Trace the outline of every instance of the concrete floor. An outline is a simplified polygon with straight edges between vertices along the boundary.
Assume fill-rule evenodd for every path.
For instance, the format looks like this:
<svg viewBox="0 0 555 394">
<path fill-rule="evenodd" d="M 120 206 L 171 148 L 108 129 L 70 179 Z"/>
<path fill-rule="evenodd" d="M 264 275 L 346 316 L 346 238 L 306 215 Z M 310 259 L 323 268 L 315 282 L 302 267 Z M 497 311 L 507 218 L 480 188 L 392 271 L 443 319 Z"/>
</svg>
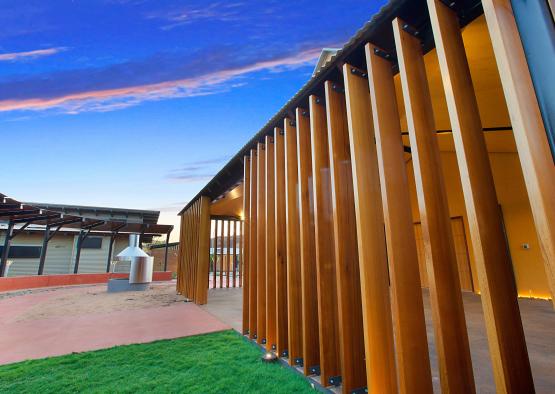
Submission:
<svg viewBox="0 0 555 394">
<path fill-rule="evenodd" d="M 537 393 L 555 393 L 555 313 L 549 301 L 526 299 L 520 299 L 519 301 L 535 386 Z M 488 348 L 480 296 L 472 293 L 464 293 L 463 298 L 473 364 L 474 375 L 478 393 L 495 393 L 495 388 Z M 227 289 L 210 289 L 208 303 L 201 307 L 239 332 L 242 324 L 242 289 Z M 434 392 L 439 393 L 440 389 L 439 375 L 433 333 L 432 318 L 428 290 L 423 290 L 430 356 L 434 386 Z"/>
<path fill-rule="evenodd" d="M 202 309 L 210 313 L 237 331 L 241 333 L 242 325 L 242 288 L 210 288 L 208 292 L 208 303 L 201 306 Z"/>
</svg>

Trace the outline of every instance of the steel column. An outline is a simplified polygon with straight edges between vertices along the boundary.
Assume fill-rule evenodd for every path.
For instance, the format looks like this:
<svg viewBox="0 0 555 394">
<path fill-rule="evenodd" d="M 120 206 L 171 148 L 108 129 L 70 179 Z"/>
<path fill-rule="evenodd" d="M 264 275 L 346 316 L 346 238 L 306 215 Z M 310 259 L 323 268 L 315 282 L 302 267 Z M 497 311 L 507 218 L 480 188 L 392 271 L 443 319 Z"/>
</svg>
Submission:
<svg viewBox="0 0 555 394">
<path fill-rule="evenodd" d="M 8 226 L 5 237 L 4 246 L 2 252 L 0 263 L 0 277 L 4 277 L 7 265 L 7 261 L 9 253 L 9 250 L 13 233 L 14 225 L 13 221 L 11 220 L 10 219 Z"/>
<path fill-rule="evenodd" d="M 44 270 L 45 261 L 48 244 L 48 243 L 50 239 L 50 226 L 47 225 L 45 228 L 42 247 L 40 257 L 38 271 L 37 275 L 42 275 Z"/>
<path fill-rule="evenodd" d="M 115 241 L 115 238 L 121 228 L 125 227 L 126 223 L 121 225 L 117 226 L 112 232 L 110 239 L 109 249 L 108 251 L 107 262 L 106 273 L 109 273 L 111 263 L 111 259 L 112 255 L 113 245 Z"/>
<path fill-rule="evenodd" d="M 170 230 L 166 235 L 165 255 L 164 258 L 164 272 L 167 271 L 168 252 L 168 248 L 169 240 L 171 232 Z"/>
<path fill-rule="evenodd" d="M 84 232 L 81 230 L 78 237 L 77 244 L 77 248 L 75 260 L 74 270 L 74 274 L 77 274 L 78 272 L 79 263 L 81 251 L 82 242 L 86 236 L 83 236 Z"/>
<path fill-rule="evenodd" d="M 115 241 L 115 238 L 118 232 L 116 231 L 115 231 L 111 233 L 109 247 L 107 259 L 106 273 L 109 273 L 110 271 L 111 259 L 112 255 L 113 245 Z"/>
</svg>

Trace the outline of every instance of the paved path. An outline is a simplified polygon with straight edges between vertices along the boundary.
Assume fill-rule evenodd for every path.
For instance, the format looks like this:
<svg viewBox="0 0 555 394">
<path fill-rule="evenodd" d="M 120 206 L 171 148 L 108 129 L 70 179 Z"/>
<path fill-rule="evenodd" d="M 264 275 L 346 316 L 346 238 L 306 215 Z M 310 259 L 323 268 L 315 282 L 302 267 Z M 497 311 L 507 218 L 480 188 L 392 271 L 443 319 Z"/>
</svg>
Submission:
<svg viewBox="0 0 555 394">
<path fill-rule="evenodd" d="M 74 310 L 66 315 L 55 313 L 40 315 L 41 307 L 46 311 L 58 302 L 66 308 L 77 298 L 81 304 L 89 297 L 97 306 L 99 298 L 113 301 L 120 294 L 104 294 L 107 285 L 62 288 L 54 291 L 40 291 L 0 299 L 0 365 L 25 360 L 100 349 L 119 345 L 150 342 L 155 340 L 175 338 L 229 329 L 230 327 L 192 303 L 186 303 L 174 298 L 170 303 L 167 298 L 153 305 L 143 305 L 135 301 L 128 309 L 116 308 L 96 308 L 99 312 L 85 308 Z M 140 297 L 137 292 L 128 293 L 129 300 Z M 169 293 L 175 288 L 175 284 L 166 284 Z"/>
<path fill-rule="evenodd" d="M 519 302 L 530 360 L 537 394 L 555 394 L 555 312 L 550 301 L 527 299 L 519 299 Z M 495 389 L 482 308 L 480 296 L 475 294 L 463 293 L 463 299 L 472 356 L 474 374 L 478 394 L 495 393 Z M 239 331 L 242 323 L 242 296 L 241 289 L 210 289 L 208 303 L 201 307 Z M 423 295 L 427 327 L 429 348 L 435 394 L 440 392 L 440 385 L 436 351 L 433 330 L 432 315 L 428 291 L 423 289 Z"/>
<path fill-rule="evenodd" d="M 227 324 L 240 333 L 242 329 L 242 288 L 218 288 L 214 289 L 209 289 L 208 296 L 208 303 L 200 307 L 204 310 L 207 311 L 219 319 Z"/>
</svg>

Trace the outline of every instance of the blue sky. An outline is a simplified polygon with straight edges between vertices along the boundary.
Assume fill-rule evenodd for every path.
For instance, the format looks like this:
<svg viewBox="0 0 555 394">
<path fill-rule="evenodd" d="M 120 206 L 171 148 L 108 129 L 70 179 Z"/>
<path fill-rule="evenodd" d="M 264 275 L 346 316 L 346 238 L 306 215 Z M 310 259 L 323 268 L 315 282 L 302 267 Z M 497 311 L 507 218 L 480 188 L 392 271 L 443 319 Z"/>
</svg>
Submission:
<svg viewBox="0 0 555 394">
<path fill-rule="evenodd" d="M 161 222 L 175 224 L 177 212 L 225 163 L 309 79 L 321 47 L 342 46 L 385 2 L 381 1 L 265 1 L 65 0 L 0 0 L 0 126 L 2 161 L 1 192 L 19 200 L 162 210 Z"/>
</svg>

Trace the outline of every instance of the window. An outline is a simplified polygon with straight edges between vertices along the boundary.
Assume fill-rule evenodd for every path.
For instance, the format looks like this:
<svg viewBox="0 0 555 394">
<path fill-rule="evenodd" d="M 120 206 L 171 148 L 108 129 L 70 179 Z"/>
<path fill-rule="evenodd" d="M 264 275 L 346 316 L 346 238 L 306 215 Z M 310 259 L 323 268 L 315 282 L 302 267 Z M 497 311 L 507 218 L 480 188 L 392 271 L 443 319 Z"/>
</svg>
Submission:
<svg viewBox="0 0 555 394">
<path fill-rule="evenodd" d="M 25 246 L 21 245 L 19 246 L 10 246 L 8 256 L 8 258 L 38 258 L 40 257 L 42 246 L 31 246 L 33 245 Z M 0 246 L 0 255 L 3 250 L 3 246 Z"/>
<path fill-rule="evenodd" d="M 81 247 L 83 249 L 101 249 L 102 247 L 102 237 L 88 237 L 83 240 Z"/>
</svg>

